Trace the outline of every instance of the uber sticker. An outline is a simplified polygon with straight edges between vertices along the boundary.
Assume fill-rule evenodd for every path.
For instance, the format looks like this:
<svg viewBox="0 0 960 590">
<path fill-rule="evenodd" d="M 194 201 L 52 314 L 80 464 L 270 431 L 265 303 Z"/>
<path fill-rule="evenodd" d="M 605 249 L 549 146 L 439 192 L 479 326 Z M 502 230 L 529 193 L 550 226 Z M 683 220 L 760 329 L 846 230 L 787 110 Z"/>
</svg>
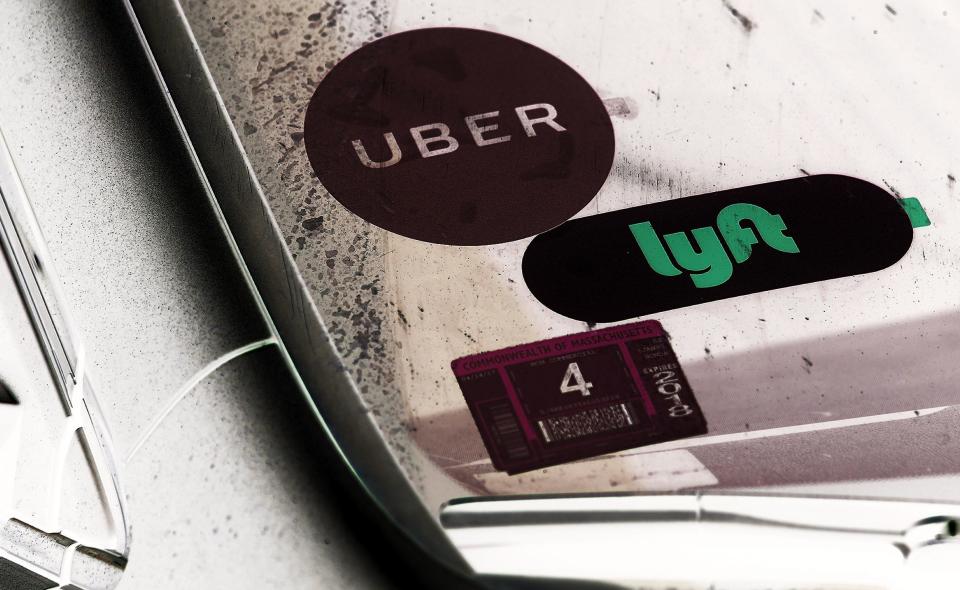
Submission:
<svg viewBox="0 0 960 590">
<path fill-rule="evenodd" d="M 525 253 L 522 265 L 525 280 L 533 295 L 549 308 L 568 317 L 590 322 L 611 322 L 695 304 L 784 287 L 877 271 L 896 263 L 907 251 L 913 238 L 913 227 L 930 224 L 917 199 L 898 199 L 867 181 L 836 175 L 817 175 L 662 202 L 573 220 L 535 238 Z"/>
<path fill-rule="evenodd" d="M 610 171 L 614 150 L 613 128 L 603 102 L 587 82 L 561 60 L 523 41 L 485 31 L 457 28 L 435 28 L 410 31 L 388 36 L 362 47 L 337 64 L 319 84 L 306 112 L 304 139 L 309 160 L 320 181 L 333 197 L 363 219 L 392 232 L 427 242 L 454 245 L 484 245 L 512 241 L 546 231 L 569 219 L 594 198 Z"/>
</svg>

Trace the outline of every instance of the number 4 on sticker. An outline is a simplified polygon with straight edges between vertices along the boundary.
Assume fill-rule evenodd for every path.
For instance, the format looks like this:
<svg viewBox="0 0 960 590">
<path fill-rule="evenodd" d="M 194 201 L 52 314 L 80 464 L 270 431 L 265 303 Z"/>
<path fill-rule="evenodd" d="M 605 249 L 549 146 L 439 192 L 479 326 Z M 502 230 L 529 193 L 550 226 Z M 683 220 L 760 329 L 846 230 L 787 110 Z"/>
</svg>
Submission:
<svg viewBox="0 0 960 590">
<path fill-rule="evenodd" d="M 577 362 L 572 362 L 568 366 L 560 386 L 561 393 L 580 392 L 584 396 L 589 396 L 593 383 L 585 381 Z"/>
</svg>

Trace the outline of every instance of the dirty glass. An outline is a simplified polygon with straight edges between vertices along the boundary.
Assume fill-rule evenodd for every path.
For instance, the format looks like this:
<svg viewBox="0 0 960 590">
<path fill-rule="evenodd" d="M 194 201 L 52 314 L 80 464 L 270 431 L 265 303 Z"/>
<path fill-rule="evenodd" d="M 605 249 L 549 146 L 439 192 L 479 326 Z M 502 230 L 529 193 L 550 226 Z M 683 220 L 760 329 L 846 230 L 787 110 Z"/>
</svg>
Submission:
<svg viewBox="0 0 960 590">
<path fill-rule="evenodd" d="M 734 2 L 477 2 L 273 0 L 250 5 L 224 0 L 184 0 L 182 8 L 282 235 L 346 369 L 400 465 L 431 511 L 455 497 L 564 492 L 662 492 L 723 489 L 808 490 L 915 498 L 958 499 L 956 356 L 958 350 L 957 189 L 960 108 L 952 58 L 960 52 L 955 12 L 932 2 L 896 5 Z M 312 96 L 341 60 L 360 48 L 392 35 L 429 27 L 462 27 L 507 35 L 557 57 L 586 81 L 606 108 L 615 142 L 608 174 L 566 225 L 481 245 L 441 244 L 388 231 L 359 215 L 319 180 L 304 127 Z M 661 340 L 703 419 L 704 430 L 510 474 L 496 468 L 451 363 L 456 359 L 574 335 L 609 334 L 603 330 L 650 320 L 660 322 Z M 560 313 L 532 283 L 524 257 L 538 244 L 561 244 L 575 258 L 568 232 L 613 218 L 617 243 L 637 250 L 614 266 L 596 258 L 580 260 L 584 275 L 606 281 L 553 281 L 547 289 L 567 290 L 564 301 L 600 311 Z M 376 132 L 357 155 L 372 172 L 395 155 L 382 133 L 395 130 L 403 158 L 430 157 L 439 168 L 459 156 L 432 134 L 433 144 L 373 121 Z M 627 365 L 622 354 L 597 376 L 567 358 L 549 385 L 559 396 L 595 396 L 603 378 Z M 653 267 L 634 289 L 637 303 L 660 299 L 658 310 L 605 314 L 607 295 L 646 263 Z M 562 90 L 555 96 L 515 103 L 490 99 L 498 118 L 473 119 L 476 127 L 510 120 L 514 146 L 523 139 L 519 107 L 564 100 Z M 722 296 L 664 297 L 657 281 L 683 281 L 684 288 L 710 290 L 751 283 Z M 488 187 L 490 199 L 497 199 L 496 169 L 480 167 L 462 183 Z M 449 132 L 465 146 L 497 138 L 493 128 L 472 137 L 461 123 Z M 763 282 L 778 260 L 803 260 L 775 282 Z M 700 260 L 711 238 L 716 256 L 709 265 Z M 854 249 L 868 261 L 858 268 L 847 262 Z M 870 255 L 885 249 L 901 248 L 879 263 Z M 711 202 L 743 207 L 705 211 Z M 561 109 L 551 121 L 561 127 L 568 112 Z M 677 227 L 660 232 L 669 212 Z M 697 196 L 744 188 L 732 196 Z M 425 188 L 438 179 L 426 174 L 419 179 Z M 565 267 L 549 250 L 543 260 Z M 607 217 L 630 208 L 633 217 Z M 552 423 L 554 439 L 566 423 Z M 541 121 L 543 133 L 561 131 Z M 543 444 L 549 433 L 531 433 Z M 606 239 L 604 228 L 589 239 Z"/>
</svg>

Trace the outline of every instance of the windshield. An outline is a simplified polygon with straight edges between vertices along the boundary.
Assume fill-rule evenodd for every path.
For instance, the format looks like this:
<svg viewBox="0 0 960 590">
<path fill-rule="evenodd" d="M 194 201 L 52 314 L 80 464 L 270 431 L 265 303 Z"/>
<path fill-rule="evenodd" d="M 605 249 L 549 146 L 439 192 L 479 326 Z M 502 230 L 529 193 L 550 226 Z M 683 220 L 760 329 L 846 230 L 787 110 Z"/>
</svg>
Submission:
<svg viewBox="0 0 960 590">
<path fill-rule="evenodd" d="M 719 2 L 691 4 L 529 1 L 517 4 L 413 1 L 312 4 L 279 0 L 241 9 L 231 1 L 184 1 L 183 9 L 297 269 L 348 373 L 399 464 L 434 515 L 452 497 L 563 492 L 662 492 L 729 489 L 808 491 L 921 499 L 959 500 L 955 394 L 958 315 L 955 222 L 960 87 L 950 61 L 960 50 L 954 14 L 933 5 L 863 6 Z M 412 63 L 457 91 L 436 85 L 419 119 L 396 104 L 416 94 L 420 69 L 391 77 L 393 69 Z M 532 74 L 470 82 L 480 55 Z M 428 27 L 459 27 L 479 32 L 415 34 Z M 340 96 L 346 109 L 323 108 Z"/>
</svg>

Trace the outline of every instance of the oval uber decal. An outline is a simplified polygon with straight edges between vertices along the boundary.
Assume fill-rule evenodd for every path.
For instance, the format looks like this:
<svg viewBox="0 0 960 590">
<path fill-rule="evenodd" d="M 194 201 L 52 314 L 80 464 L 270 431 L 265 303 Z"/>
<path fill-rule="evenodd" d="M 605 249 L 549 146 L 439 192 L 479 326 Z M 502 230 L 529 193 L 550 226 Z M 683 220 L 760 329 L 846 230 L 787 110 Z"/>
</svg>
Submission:
<svg viewBox="0 0 960 590">
<path fill-rule="evenodd" d="M 916 199 L 898 199 L 870 182 L 840 175 L 818 175 L 666 201 L 573 220 L 534 238 L 526 250 L 522 263 L 523 277 L 534 296 L 550 309 L 565 316 L 588 322 L 612 322 L 720 299 L 881 270 L 897 262 L 907 251 L 913 238 L 913 227 L 930 224 Z"/>
<path fill-rule="evenodd" d="M 583 78 L 559 59 L 525 42 L 499 34 L 465 28 L 429 28 L 396 33 L 364 46 L 338 63 L 319 84 L 305 115 L 305 142 L 309 160 L 320 181 L 335 199 L 361 218 L 397 234 L 427 242 L 452 245 L 488 245 L 525 238 L 550 229 L 569 219 L 593 199 L 608 175 L 614 155 L 614 131 L 603 102 Z"/>
</svg>

